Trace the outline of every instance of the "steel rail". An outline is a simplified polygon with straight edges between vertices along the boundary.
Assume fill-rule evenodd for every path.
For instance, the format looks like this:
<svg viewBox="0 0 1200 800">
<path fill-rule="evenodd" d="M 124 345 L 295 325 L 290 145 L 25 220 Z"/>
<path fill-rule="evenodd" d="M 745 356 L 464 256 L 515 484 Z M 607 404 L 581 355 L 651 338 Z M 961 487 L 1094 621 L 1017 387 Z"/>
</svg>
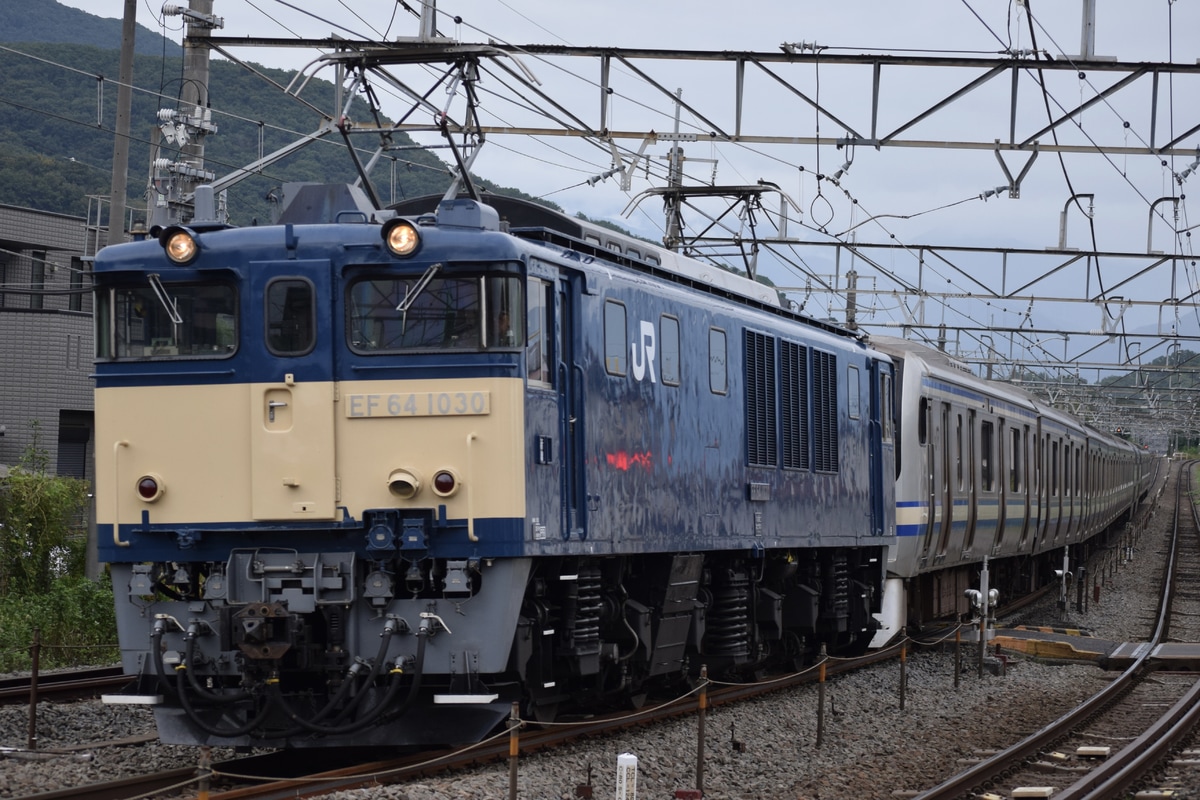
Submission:
<svg viewBox="0 0 1200 800">
<path fill-rule="evenodd" d="M 1170 603 L 1173 593 L 1178 547 L 1178 522 L 1180 505 L 1183 497 L 1182 480 L 1177 483 L 1173 530 L 1163 580 L 1163 588 L 1154 630 L 1150 643 L 1124 672 L 1102 690 L 1063 716 L 1006 749 L 997 753 L 916 796 L 916 800 L 948 800 L 962 796 L 972 789 L 998 778 L 1018 763 L 1046 750 L 1070 731 L 1101 711 L 1127 693 L 1149 668 L 1147 663 L 1156 645 L 1160 642 L 1169 624 Z"/>
</svg>

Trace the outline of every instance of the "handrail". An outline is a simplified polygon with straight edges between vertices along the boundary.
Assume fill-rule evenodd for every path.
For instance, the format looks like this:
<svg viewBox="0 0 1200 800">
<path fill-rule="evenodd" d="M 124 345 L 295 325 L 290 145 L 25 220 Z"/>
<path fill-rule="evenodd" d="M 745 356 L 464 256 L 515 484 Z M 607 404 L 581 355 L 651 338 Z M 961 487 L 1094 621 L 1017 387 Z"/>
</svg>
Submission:
<svg viewBox="0 0 1200 800">
<path fill-rule="evenodd" d="M 474 531 L 473 494 L 473 453 L 472 442 L 478 438 L 476 433 L 472 432 L 466 435 L 467 456 L 466 497 L 467 529 L 469 541 L 478 542 L 479 540 Z"/>
<path fill-rule="evenodd" d="M 114 490 L 114 505 L 113 538 L 114 545 L 120 547 L 129 547 L 132 542 L 121 540 L 119 531 L 120 519 L 119 508 L 120 490 Z M 119 440 L 114 443 L 113 450 L 113 478 L 114 484 L 119 484 L 119 457 L 121 448 L 130 446 L 129 440 Z"/>
</svg>

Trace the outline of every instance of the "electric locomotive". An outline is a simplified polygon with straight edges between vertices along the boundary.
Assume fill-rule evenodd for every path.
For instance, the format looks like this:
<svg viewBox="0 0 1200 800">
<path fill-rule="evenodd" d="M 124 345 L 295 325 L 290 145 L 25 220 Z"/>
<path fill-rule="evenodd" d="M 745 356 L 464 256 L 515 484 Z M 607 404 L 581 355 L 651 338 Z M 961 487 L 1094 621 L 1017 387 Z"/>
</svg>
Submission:
<svg viewBox="0 0 1200 800">
<path fill-rule="evenodd" d="M 888 548 L 895 543 L 893 366 L 858 335 L 788 312 L 768 286 L 518 200 L 450 195 L 379 211 L 356 190 L 287 186 L 288 206 L 278 224 L 236 229 L 213 221 L 204 201 L 191 222 L 100 251 L 95 263 L 96 326 L 97 532 L 113 580 L 124 668 L 139 679 L 127 699 L 152 704 L 165 742 L 264 746 L 419 745 L 483 738 L 519 702 L 526 717 L 550 719 L 567 708 L 640 703 L 652 689 L 683 686 L 704 664 L 711 675 L 743 676 L 771 664 L 798 665 L 824 644 L 833 652 L 865 649 L 878 624 Z"/>
</svg>

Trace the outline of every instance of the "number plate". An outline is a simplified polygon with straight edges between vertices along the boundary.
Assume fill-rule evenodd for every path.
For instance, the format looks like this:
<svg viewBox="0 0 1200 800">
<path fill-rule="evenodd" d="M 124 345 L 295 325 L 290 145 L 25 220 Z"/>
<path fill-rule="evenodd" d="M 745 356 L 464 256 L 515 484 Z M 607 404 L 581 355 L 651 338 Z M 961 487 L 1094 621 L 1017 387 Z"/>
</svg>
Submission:
<svg viewBox="0 0 1200 800">
<path fill-rule="evenodd" d="M 485 415 L 490 414 L 490 391 L 468 391 L 462 392 L 398 393 L 382 394 L 357 394 L 344 397 L 346 418 L 376 418 Z"/>
</svg>

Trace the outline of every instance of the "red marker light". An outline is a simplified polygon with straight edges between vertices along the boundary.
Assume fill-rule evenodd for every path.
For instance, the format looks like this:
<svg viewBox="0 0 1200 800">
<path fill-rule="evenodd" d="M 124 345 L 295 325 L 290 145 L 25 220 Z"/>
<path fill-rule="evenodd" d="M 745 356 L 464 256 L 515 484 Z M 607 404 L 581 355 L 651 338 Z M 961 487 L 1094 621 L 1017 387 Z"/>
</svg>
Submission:
<svg viewBox="0 0 1200 800">
<path fill-rule="evenodd" d="M 453 493 L 457 488 L 457 481 L 454 475 L 450 471 L 443 470 L 436 473 L 433 479 L 433 488 L 436 493 L 443 496 L 447 496 Z"/>
<path fill-rule="evenodd" d="M 158 477 L 151 475 L 145 475 L 138 480 L 136 489 L 139 495 L 144 501 L 151 502 L 158 499 L 163 494 L 163 488 Z"/>
</svg>

